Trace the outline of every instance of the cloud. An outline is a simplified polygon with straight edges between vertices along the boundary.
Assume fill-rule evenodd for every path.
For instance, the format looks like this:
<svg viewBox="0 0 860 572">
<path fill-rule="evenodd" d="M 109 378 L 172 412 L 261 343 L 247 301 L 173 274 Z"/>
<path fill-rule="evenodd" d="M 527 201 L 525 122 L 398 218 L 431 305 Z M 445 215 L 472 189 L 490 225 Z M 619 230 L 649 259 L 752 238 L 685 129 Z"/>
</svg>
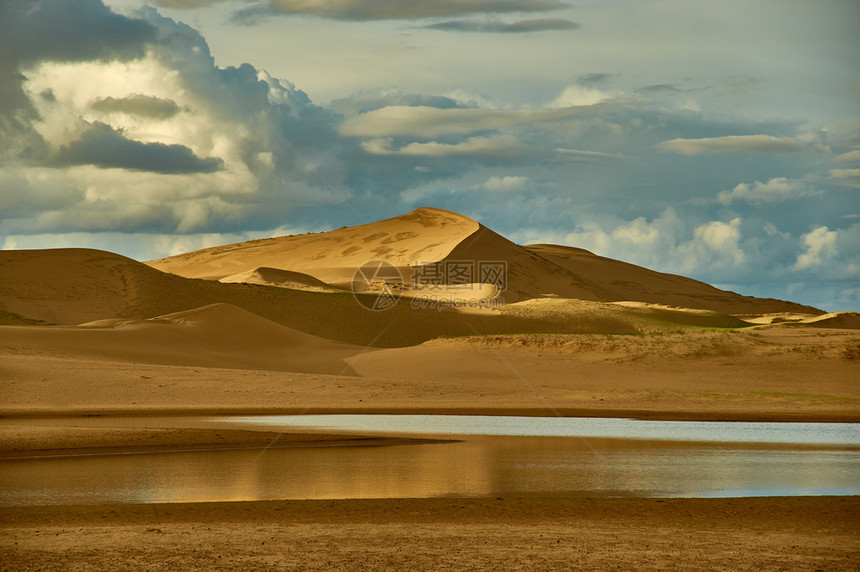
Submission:
<svg viewBox="0 0 860 572">
<path fill-rule="evenodd" d="M 532 125 L 548 122 L 564 121 L 575 116 L 581 111 L 577 108 L 500 110 L 489 110 L 473 108 L 461 109 L 442 109 L 424 106 L 389 106 L 346 119 L 339 128 L 340 135 L 355 137 L 385 137 L 407 135 L 426 137 L 434 137 L 453 134 L 465 134 L 480 131 L 495 130 L 505 127 L 527 124 Z"/>
<path fill-rule="evenodd" d="M 609 79 L 618 75 L 619 74 L 603 73 L 591 73 L 582 75 L 577 78 L 577 83 L 581 85 L 591 85 L 604 82 Z"/>
<path fill-rule="evenodd" d="M 434 30 L 460 32 L 499 33 L 524 33 L 559 30 L 573 30 L 581 27 L 578 23 L 565 19 L 553 18 L 539 19 L 522 20 L 510 23 L 499 21 L 456 20 L 439 22 L 422 26 L 421 28 Z"/>
<path fill-rule="evenodd" d="M 192 9 L 210 6 L 219 3 L 228 1 L 230 0 L 155 0 L 154 4 L 158 6 L 174 9 Z"/>
<path fill-rule="evenodd" d="M 739 184 L 730 191 L 721 191 L 717 196 L 717 200 L 720 204 L 729 205 L 735 201 L 742 201 L 759 205 L 769 203 L 775 203 L 805 197 L 820 195 L 822 192 L 812 190 L 803 182 L 782 177 L 771 179 L 765 183 L 756 180 L 751 186 L 745 183 Z"/>
<path fill-rule="evenodd" d="M 834 182 L 834 184 L 844 187 L 851 188 L 860 188 L 860 169 L 831 169 L 828 179 Z"/>
<path fill-rule="evenodd" d="M 669 93 L 671 94 L 687 92 L 693 90 L 684 89 L 680 88 L 673 84 L 654 84 L 656 85 L 651 85 L 640 88 L 636 91 L 643 93 Z"/>
<path fill-rule="evenodd" d="M 566 87 L 558 97 L 551 103 L 549 107 L 554 108 L 563 108 L 577 106 L 589 106 L 597 104 L 609 99 L 615 95 L 595 89 L 575 85 Z"/>
<path fill-rule="evenodd" d="M 435 0 L 431 1 L 397 0 L 270 0 L 257 6 L 237 12 L 237 20 L 275 14 L 294 15 L 310 15 L 331 19 L 360 21 L 417 19 L 456 16 L 474 14 L 488 14 L 522 12 L 543 12 L 562 8 L 564 4 L 556 0 Z M 184 0 L 162 0 L 172 2 L 180 2 Z"/>
<path fill-rule="evenodd" d="M 0 3 L 0 20 L 3 24 L 0 36 L 0 141 L 0 157 L 26 154 L 34 158 L 46 152 L 44 142 L 30 124 L 39 116 L 34 106 L 22 88 L 28 75 L 22 73 L 40 61 L 79 62 L 94 60 L 106 61 L 115 60 L 127 61 L 143 55 L 149 42 L 155 38 L 156 30 L 147 22 L 119 15 L 107 10 L 98 0 L 70 0 L 62 2 L 23 0 L 7 0 Z"/>
<path fill-rule="evenodd" d="M 168 119 L 179 113 L 181 109 L 175 101 L 142 94 L 135 94 L 120 98 L 108 97 L 97 99 L 90 105 L 91 109 L 105 113 L 122 113 L 155 119 Z"/>
<path fill-rule="evenodd" d="M 4 189 L 0 207 L 0 235 L 48 232 L 171 232 L 271 228 L 281 223 L 285 213 L 315 205 L 337 203 L 350 196 L 345 180 L 366 178 L 363 164 L 350 165 L 339 158 L 342 153 L 359 154 L 358 142 L 337 137 L 338 114 L 314 105 L 307 96 L 287 81 L 277 80 L 250 65 L 217 68 L 204 39 L 197 32 L 146 7 L 128 17 L 118 17 L 99 1 L 70 0 L 69 4 L 91 15 L 75 14 L 79 21 L 112 22 L 116 29 L 86 28 L 88 45 L 103 47 L 82 52 L 80 61 L 48 54 L 44 59 L 30 59 L 19 86 L 30 114 L 16 113 L 15 133 L 9 138 L 0 133 L 0 141 L 14 140 L 19 145 L 0 158 L 0 186 Z M 109 51 L 104 46 L 123 45 L 115 33 L 138 29 L 152 31 L 146 42 L 129 33 L 135 49 Z M 33 3 L 38 17 L 50 20 L 64 14 L 59 2 Z M 56 52 L 63 54 L 62 40 L 75 45 L 78 31 L 50 36 L 45 43 L 56 42 Z M 35 29 L 50 27 L 36 22 Z"/>
<path fill-rule="evenodd" d="M 694 139 L 686 139 L 680 138 L 661 142 L 655 147 L 661 151 L 672 152 L 685 155 L 694 155 L 714 153 L 738 153 L 761 152 L 777 153 L 786 152 L 796 152 L 804 149 L 803 143 L 793 138 L 781 138 L 768 135 L 744 135 L 740 136 L 729 136 Z"/>
<path fill-rule="evenodd" d="M 79 139 L 59 148 L 52 158 L 51 163 L 57 166 L 84 165 L 92 165 L 102 168 L 117 168 L 166 174 L 210 173 L 223 168 L 223 160 L 216 158 L 199 158 L 187 147 L 180 145 L 167 145 L 160 143 L 144 143 L 125 138 L 121 133 L 102 123 L 96 121 Z"/>
<path fill-rule="evenodd" d="M 741 218 L 734 218 L 729 222 L 713 221 L 698 227 L 694 231 L 694 237 L 705 249 L 717 254 L 718 258 L 722 261 L 727 262 L 732 266 L 738 266 L 746 262 L 746 257 L 739 245 L 741 237 L 740 226 Z"/>
<path fill-rule="evenodd" d="M 555 151 L 564 158 L 570 161 L 587 162 L 591 162 L 601 160 L 607 160 L 626 159 L 630 157 L 617 153 L 609 153 L 586 150 L 562 148 L 556 148 Z"/>
<path fill-rule="evenodd" d="M 802 236 L 802 241 L 806 248 L 806 252 L 798 256 L 794 268 L 800 270 L 807 269 L 820 266 L 837 254 L 836 246 L 837 232 L 831 231 L 825 226 L 821 226 Z"/>
<path fill-rule="evenodd" d="M 492 176 L 481 186 L 485 190 L 496 193 L 510 193 L 523 191 L 529 181 L 528 177 L 520 176 Z"/>
<path fill-rule="evenodd" d="M 378 155 L 390 155 L 413 156 L 441 158 L 448 157 L 479 157 L 500 159 L 505 158 L 513 158 L 523 154 L 524 150 L 514 137 L 479 137 L 470 137 L 461 143 L 445 143 L 433 141 L 423 143 L 415 142 L 410 143 L 398 149 L 391 149 L 392 140 L 388 138 L 366 140 L 361 143 L 362 149 L 371 154 Z"/>
<path fill-rule="evenodd" d="M 474 105 L 464 104 L 457 98 L 445 95 L 432 95 L 408 93 L 386 90 L 368 91 L 360 92 L 349 97 L 336 99 L 329 103 L 329 107 L 340 114 L 349 117 L 390 106 L 431 107 L 442 109 L 477 107 Z"/>
<path fill-rule="evenodd" d="M 838 161 L 853 162 L 860 162 L 860 149 L 857 149 L 841 154 L 835 157 L 834 160 Z"/>
<path fill-rule="evenodd" d="M 151 260 L 180 254 L 209 247 L 252 240 L 304 233 L 310 230 L 316 231 L 328 229 L 309 229 L 302 227 L 291 227 L 282 226 L 272 229 L 232 233 L 201 233 L 175 234 L 116 232 L 88 233 L 82 232 L 8 235 L 0 244 L 0 250 L 29 249 L 43 249 L 56 248 L 58 244 L 70 248 L 82 248 L 105 249 L 105 244 L 109 244 L 111 252 L 129 255 L 138 260 Z"/>
</svg>

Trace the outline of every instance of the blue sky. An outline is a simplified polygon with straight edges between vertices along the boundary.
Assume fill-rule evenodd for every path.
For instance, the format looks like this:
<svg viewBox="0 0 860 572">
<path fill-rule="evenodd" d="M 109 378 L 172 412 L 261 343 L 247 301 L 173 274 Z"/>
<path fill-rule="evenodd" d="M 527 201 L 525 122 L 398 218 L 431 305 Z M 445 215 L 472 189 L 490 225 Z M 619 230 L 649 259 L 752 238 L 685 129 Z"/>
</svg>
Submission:
<svg viewBox="0 0 860 572">
<path fill-rule="evenodd" d="M 215 244 L 365 223 L 431 205 L 469 215 L 519 243 L 551 242 L 571 245 L 659 270 L 686 275 L 746 294 L 790 299 L 830 310 L 860 310 L 860 6 L 855 2 L 754 2 L 489 0 L 297 0 L 243 1 L 192 0 L 36 1 L 11 0 L 0 5 L 0 240 L 2 248 L 95 247 L 146 260 Z"/>
</svg>

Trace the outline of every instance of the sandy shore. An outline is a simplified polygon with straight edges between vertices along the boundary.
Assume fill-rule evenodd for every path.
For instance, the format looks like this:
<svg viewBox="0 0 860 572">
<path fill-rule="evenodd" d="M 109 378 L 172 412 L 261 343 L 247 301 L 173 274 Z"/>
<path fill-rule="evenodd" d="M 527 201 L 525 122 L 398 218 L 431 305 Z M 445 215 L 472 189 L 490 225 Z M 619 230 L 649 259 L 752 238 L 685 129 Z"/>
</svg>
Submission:
<svg viewBox="0 0 860 572">
<path fill-rule="evenodd" d="M 75 418 L 64 418 L 62 424 L 50 426 L 27 424 L 0 426 L 0 459 L 27 457 L 50 457 L 87 454 L 112 454 L 137 451 L 198 451 L 236 449 L 316 447 L 351 447 L 440 442 L 444 439 L 377 436 L 301 433 L 282 433 L 278 432 L 187 427 L 92 427 L 75 425 L 81 421 Z M 181 425 L 181 418 L 176 424 Z"/>
<path fill-rule="evenodd" d="M 375 570 L 406 569 L 603 569 L 787 570 L 857 570 L 860 553 L 860 499 L 831 497 L 746 499 L 426 499 L 257 502 L 19 508 L 4 509 L 0 515 L 0 560 L 5 570 L 60 570 L 127 569 L 168 570 L 269 570 L 277 568 L 316 570 L 349 569 Z"/>
</svg>

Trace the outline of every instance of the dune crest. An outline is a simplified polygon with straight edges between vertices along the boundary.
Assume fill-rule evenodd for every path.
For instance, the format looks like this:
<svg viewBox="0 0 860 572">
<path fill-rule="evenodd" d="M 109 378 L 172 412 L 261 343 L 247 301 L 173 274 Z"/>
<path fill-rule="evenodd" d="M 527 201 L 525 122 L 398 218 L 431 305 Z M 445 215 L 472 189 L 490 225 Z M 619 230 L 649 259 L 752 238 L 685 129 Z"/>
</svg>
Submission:
<svg viewBox="0 0 860 572">
<path fill-rule="evenodd" d="M 420 208 L 407 214 L 377 222 L 320 233 L 280 237 L 209 248 L 148 262 L 153 268 L 186 277 L 218 280 L 253 271 L 261 267 L 307 274 L 325 283 L 348 288 L 356 268 L 371 260 L 383 260 L 397 267 L 409 267 L 415 260 L 430 261 L 441 260 L 465 238 L 478 229 L 478 223 L 468 217 L 440 209 Z"/>
</svg>

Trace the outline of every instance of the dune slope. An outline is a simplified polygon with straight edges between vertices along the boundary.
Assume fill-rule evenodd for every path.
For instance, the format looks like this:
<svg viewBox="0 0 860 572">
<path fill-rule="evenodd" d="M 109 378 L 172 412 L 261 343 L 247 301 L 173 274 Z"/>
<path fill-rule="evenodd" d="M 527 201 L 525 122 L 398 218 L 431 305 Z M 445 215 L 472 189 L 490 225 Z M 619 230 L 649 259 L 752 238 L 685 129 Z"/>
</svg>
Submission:
<svg viewBox="0 0 860 572">
<path fill-rule="evenodd" d="M 815 308 L 781 300 L 757 298 L 719 289 L 705 283 L 681 276 L 658 272 L 620 261 L 598 256 L 584 249 L 557 245 L 535 244 L 523 247 L 562 268 L 587 276 L 595 285 L 610 293 L 611 299 L 617 301 L 638 301 L 680 307 L 706 309 L 735 314 L 749 314 L 787 312 L 803 312 L 817 315 L 823 313 Z"/>
<path fill-rule="evenodd" d="M 336 374 L 351 374 L 343 359 L 360 351 L 362 347 L 330 341 L 280 325 L 230 304 L 214 304 L 204 307 L 142 320 L 109 319 L 92 322 L 79 326 L 51 327 L 0 326 L 0 351 L 21 355 L 28 354 L 49 355 L 69 358 L 170 365 L 187 365 Z"/>
</svg>

